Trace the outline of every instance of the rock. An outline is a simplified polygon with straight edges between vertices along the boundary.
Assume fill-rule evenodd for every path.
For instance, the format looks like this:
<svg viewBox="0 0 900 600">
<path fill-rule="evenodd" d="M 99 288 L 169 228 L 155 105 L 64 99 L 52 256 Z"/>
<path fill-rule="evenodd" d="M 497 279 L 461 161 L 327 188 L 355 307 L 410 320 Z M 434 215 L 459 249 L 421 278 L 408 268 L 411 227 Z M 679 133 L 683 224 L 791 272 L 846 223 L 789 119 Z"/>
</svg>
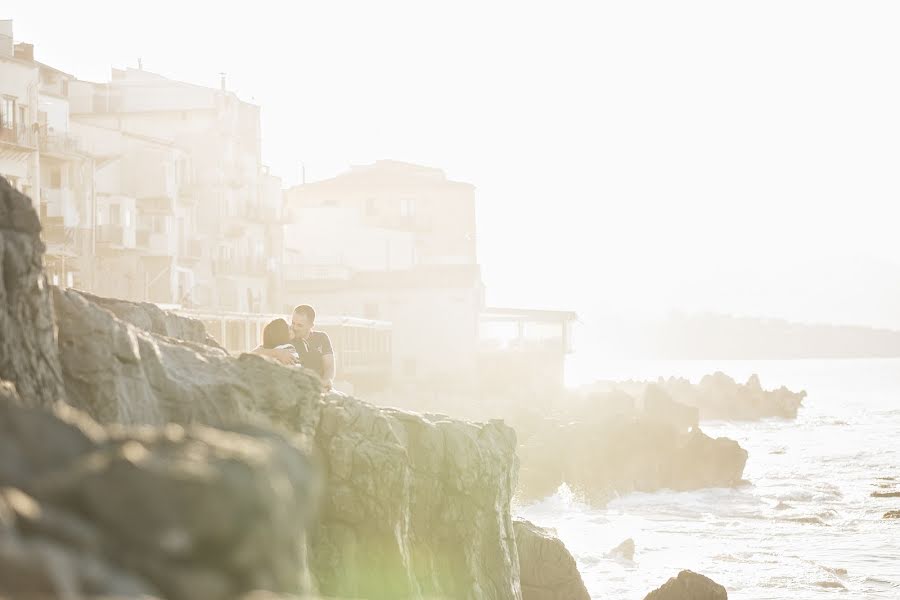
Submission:
<svg viewBox="0 0 900 600">
<path fill-rule="evenodd" d="M 693 406 L 688 406 L 675 401 L 662 387 L 656 384 L 649 384 L 644 391 L 642 403 L 645 413 L 650 417 L 658 419 L 671 423 L 681 430 L 688 430 L 699 425 L 699 409 Z"/>
<path fill-rule="evenodd" d="M 515 519 L 514 527 L 519 559 L 522 594 L 522 600 L 590 600 L 590 596 L 579 573 L 574 559 L 561 541 L 549 531 L 536 526 L 524 519 Z"/>
<path fill-rule="evenodd" d="M 317 440 L 329 472 L 324 519 L 312 542 L 313 567 L 323 595 L 367 598 L 446 597 L 520 598 L 519 570 L 509 503 L 515 487 L 516 441 L 514 431 L 500 422 L 479 424 L 454 421 L 439 415 L 421 415 L 376 407 L 352 398 L 333 395 L 326 398 Z"/>
<path fill-rule="evenodd" d="M 658 589 L 649 593 L 643 600 L 727 600 L 727 592 L 724 587 L 704 576 L 685 569 L 676 576 L 670 579 Z"/>
<path fill-rule="evenodd" d="M 246 420 L 254 414 L 263 415 L 311 436 L 317 423 L 320 398 L 320 382 L 311 372 L 284 368 L 260 357 L 249 355 L 233 357 L 214 347 L 177 340 L 142 330 L 118 318 L 77 291 L 53 288 L 53 296 L 58 318 L 60 359 L 69 402 L 102 423 L 144 424 L 160 426 L 168 422 L 218 424 Z"/>
<path fill-rule="evenodd" d="M 607 553 L 607 557 L 620 560 L 633 561 L 635 549 L 635 544 L 632 538 L 628 538 L 615 548 L 611 550 Z"/>
<path fill-rule="evenodd" d="M 519 494 L 525 499 L 537 499 L 551 494 L 564 482 L 591 502 L 602 503 L 617 495 L 636 491 L 649 492 L 661 489 L 688 490 L 710 487 L 728 487 L 740 484 L 748 453 L 735 442 L 726 438 L 712 439 L 697 428 L 685 434 L 671 424 L 658 419 L 642 417 L 608 419 L 600 422 L 555 424 L 549 421 L 543 431 L 534 434 L 520 446 L 519 453 L 522 464 L 519 480 Z"/>
<path fill-rule="evenodd" d="M 7 487 L 3 497 L 17 514 L 3 536 L 0 571 L 13 565 L 32 565 L 24 592 L 49 590 L 58 595 L 160 591 L 167 599 L 227 599 L 257 588 L 290 593 L 310 592 L 304 533 L 313 517 L 319 482 L 310 458 L 293 443 L 275 431 L 244 425 L 230 432 L 202 426 L 151 428 L 102 428 L 81 413 L 63 405 L 53 412 L 1 403 L 0 410 L 4 449 L 0 485 Z M 43 446 L 40 456 L 34 454 L 37 446 Z"/>
<path fill-rule="evenodd" d="M 52 306 L 40 267 L 42 250 L 37 219 L 30 205 L 6 193 L 0 213 L 4 294 L 0 299 L 0 378 L 0 423 L 0 484 L 20 491 L 19 505 L 39 507 L 41 517 L 13 519 L 0 537 L 0 594 L 5 573 L 26 573 L 36 592 L 70 598 L 97 593 L 215 600 L 240 597 L 259 590 L 280 595 L 308 593 L 316 582 L 322 594 L 372 598 L 455 598 L 521 599 L 519 564 L 510 509 L 518 469 L 515 432 L 501 421 L 473 423 L 376 407 L 352 397 L 323 393 L 316 375 L 248 354 L 235 356 L 215 347 L 188 322 L 175 319 L 148 306 L 94 297 L 69 289 L 52 288 Z M 315 503 L 310 456 L 320 457 L 325 478 L 319 519 L 304 530 Z"/>
<path fill-rule="evenodd" d="M 900 519 L 900 510 L 893 510 L 886 512 L 883 516 L 884 519 Z"/>
<path fill-rule="evenodd" d="M 40 224 L 29 199 L 10 186 L 6 178 L 0 177 L 0 379 L 13 383 L 21 400 L 25 405 L 49 407 L 56 401 L 64 399 L 62 371 L 57 357 L 53 307 L 50 300 L 49 287 L 42 267 L 43 243 L 40 238 Z"/>
<path fill-rule="evenodd" d="M 882 498 L 893 498 L 900 497 L 900 491 L 880 492 L 876 491 L 871 493 L 871 497 Z"/>
<path fill-rule="evenodd" d="M 224 350 L 218 342 L 208 334 L 203 323 L 199 320 L 182 316 L 170 311 L 160 309 L 157 305 L 146 302 L 134 302 L 125 300 L 100 297 L 84 292 L 78 292 L 91 302 L 110 311 L 121 320 L 131 324 L 142 330 L 162 336 L 176 339 L 182 342 L 190 342 Z"/>
</svg>

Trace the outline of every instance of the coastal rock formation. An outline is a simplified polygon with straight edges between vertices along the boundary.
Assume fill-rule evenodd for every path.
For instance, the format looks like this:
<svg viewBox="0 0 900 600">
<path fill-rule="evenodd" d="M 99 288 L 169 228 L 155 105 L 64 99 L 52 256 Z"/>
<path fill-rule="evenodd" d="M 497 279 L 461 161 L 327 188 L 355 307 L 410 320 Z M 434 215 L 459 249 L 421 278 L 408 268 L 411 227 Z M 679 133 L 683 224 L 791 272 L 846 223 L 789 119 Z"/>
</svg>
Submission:
<svg viewBox="0 0 900 600">
<path fill-rule="evenodd" d="M 634 561 L 635 544 L 633 539 L 629 538 L 625 540 L 618 546 L 606 554 L 607 557 L 620 560 L 630 561 Z"/>
<path fill-rule="evenodd" d="M 579 573 L 574 559 L 562 542 L 548 530 L 538 527 L 526 520 L 518 519 L 513 522 L 518 550 L 523 600 L 590 600 L 590 596 Z"/>
<path fill-rule="evenodd" d="M 10 186 L 6 179 L 0 177 L 0 380 L 7 380 L 14 384 L 21 401 L 29 405 L 49 407 L 55 402 L 64 398 L 62 371 L 57 357 L 53 307 L 50 298 L 50 290 L 42 267 L 43 243 L 40 238 L 40 223 L 29 199 Z"/>
<path fill-rule="evenodd" d="M 703 377 L 697 385 L 684 378 L 661 378 L 654 382 L 642 381 L 598 382 L 583 389 L 580 394 L 593 402 L 587 403 L 583 400 L 579 403 L 582 411 L 590 411 L 593 404 L 598 411 L 609 411 L 608 404 L 610 394 L 624 394 L 640 399 L 646 412 L 664 415 L 669 412 L 675 420 L 688 424 L 696 413 L 697 419 L 750 420 L 773 417 L 794 419 L 806 395 L 806 391 L 794 392 L 783 386 L 773 390 L 763 390 L 757 375 L 752 375 L 745 384 L 740 384 L 724 373 L 717 372 Z"/>
<path fill-rule="evenodd" d="M 141 330 L 187 342 L 191 342 L 222 349 L 216 340 L 209 335 L 203 323 L 199 320 L 181 316 L 170 311 L 160 309 L 157 305 L 146 302 L 135 302 L 124 300 L 100 297 L 84 292 L 78 292 L 92 303 L 108 310 L 120 319 L 135 326 Z"/>
<path fill-rule="evenodd" d="M 892 510 L 887 512 L 883 515 L 883 519 L 900 519 L 900 510 Z"/>
<path fill-rule="evenodd" d="M 752 420 L 770 417 L 794 419 L 802 402 L 806 395 L 806 391 L 794 392 L 783 386 L 774 390 L 763 390 L 757 375 L 752 375 L 745 384 L 741 385 L 722 372 L 718 372 L 704 376 L 696 386 L 684 379 L 671 378 L 660 384 L 676 402 L 697 408 L 702 419 Z"/>
<path fill-rule="evenodd" d="M 232 356 L 214 345 L 192 324 L 147 306 L 97 298 L 66 288 L 49 291 L 40 270 L 42 248 L 35 214 L 26 199 L 3 192 L 3 289 L 0 334 L 0 379 L 0 486 L 15 490 L 0 499 L 0 591 L 17 598 L 46 591 L 51 597 L 74 598 L 81 594 L 211 599 L 235 598 L 257 588 L 275 593 L 306 593 L 310 588 L 330 596 L 416 599 L 430 597 L 521 599 L 519 564 L 510 510 L 517 470 L 515 431 L 501 422 L 473 423 L 376 407 L 355 398 L 323 393 L 316 375 L 251 355 Z M 316 464 L 322 472 L 322 495 L 315 494 Z M 303 528 L 318 503 L 320 517 Z M 29 579 L 3 577 L 8 573 L 27 574 Z M 2 589 L 22 582 L 23 589 Z M 34 524 L 39 515 L 50 520 Z"/>
<path fill-rule="evenodd" d="M 313 567 L 323 595 L 373 598 L 466 597 L 489 598 L 519 598 L 519 569 L 509 504 L 516 484 L 515 432 L 501 422 L 478 424 L 455 421 L 441 415 L 421 415 L 377 407 L 356 399 L 334 394 L 328 396 L 315 442 L 321 450 L 329 477 L 324 504 L 324 516 L 312 544 Z"/>
<path fill-rule="evenodd" d="M 484 598 L 518 598 L 518 569 L 509 505 L 515 487 L 516 442 L 513 430 L 499 422 L 476 424 L 379 408 L 354 398 L 333 394 L 323 397 L 316 375 L 301 369 L 284 367 L 254 355 L 231 356 L 219 349 L 143 331 L 73 290 L 53 291 L 58 316 L 60 356 L 70 402 L 102 422 L 134 424 L 199 423 L 221 427 L 234 422 L 257 421 L 299 432 L 303 445 L 320 455 L 327 476 L 322 518 L 311 534 L 311 562 L 319 590 L 325 595 L 376 598 L 440 596 L 463 597 L 475 590 Z"/>
<path fill-rule="evenodd" d="M 644 600 L 727 600 L 727 592 L 725 588 L 707 577 L 688 570 L 684 570 L 657 589 L 645 596 Z"/>
<path fill-rule="evenodd" d="M 7 398 L 0 400 L 0 593 L 11 597 L 156 596 L 179 600 L 227 600 L 257 588 L 286 593 L 310 592 L 304 537 L 314 509 L 319 482 L 309 457 L 287 438 L 268 430 L 245 425 L 229 431 L 205 427 L 172 425 L 156 429 L 104 428 L 73 408 L 60 404 L 52 411 L 18 406 Z"/>
<path fill-rule="evenodd" d="M 658 419 L 641 416 L 623 416 L 595 422 L 552 423 L 524 440 L 519 449 L 521 464 L 518 493 L 524 498 L 541 498 L 554 493 L 560 484 L 565 483 L 592 503 L 602 503 L 616 496 L 636 491 L 649 492 L 661 489 L 688 490 L 710 487 L 728 487 L 740 484 L 748 453 L 736 442 L 726 438 L 713 439 L 697 428 L 685 433 L 676 426 Z"/>
</svg>

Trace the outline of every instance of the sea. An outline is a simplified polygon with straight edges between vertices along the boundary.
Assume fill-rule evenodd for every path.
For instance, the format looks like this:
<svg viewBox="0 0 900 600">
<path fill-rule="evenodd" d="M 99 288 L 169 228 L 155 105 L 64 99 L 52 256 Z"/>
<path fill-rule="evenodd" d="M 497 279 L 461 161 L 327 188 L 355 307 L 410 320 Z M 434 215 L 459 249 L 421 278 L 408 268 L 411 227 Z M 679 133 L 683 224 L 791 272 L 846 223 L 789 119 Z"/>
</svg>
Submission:
<svg viewBox="0 0 900 600">
<path fill-rule="evenodd" d="M 743 476 L 749 483 L 737 488 L 626 494 L 599 508 L 586 503 L 564 485 L 554 495 L 516 511 L 539 526 L 553 528 L 575 558 L 592 599 L 641 599 L 684 568 L 701 573 L 726 587 L 729 598 L 753 600 L 845 598 L 900 600 L 900 519 L 882 519 L 887 510 L 900 510 L 900 498 L 872 497 L 873 492 L 900 491 L 900 359 L 855 359 L 847 360 L 737 361 L 630 361 L 575 364 L 577 380 L 618 380 L 681 376 L 697 383 L 704 374 L 721 371 L 742 382 L 755 372 L 766 390 L 783 385 L 808 392 L 796 420 L 770 419 L 754 422 L 702 421 L 701 430 L 714 437 L 725 436 L 736 440 L 750 453 Z M 610 555 L 611 550 L 630 537 L 635 543 L 633 560 Z"/>
</svg>

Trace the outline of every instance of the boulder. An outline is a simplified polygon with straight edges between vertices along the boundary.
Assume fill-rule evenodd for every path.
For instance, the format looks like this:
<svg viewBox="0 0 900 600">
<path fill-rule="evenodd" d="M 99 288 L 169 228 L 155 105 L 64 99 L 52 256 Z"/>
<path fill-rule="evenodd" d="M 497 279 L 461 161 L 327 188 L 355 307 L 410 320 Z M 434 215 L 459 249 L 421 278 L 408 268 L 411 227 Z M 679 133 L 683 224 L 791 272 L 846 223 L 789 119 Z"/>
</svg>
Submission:
<svg viewBox="0 0 900 600">
<path fill-rule="evenodd" d="M 306 558 L 305 533 L 313 516 L 321 482 L 310 456 L 287 437 L 268 429 L 243 424 L 230 431 L 200 426 L 152 428 L 103 427 L 73 408 L 59 404 L 53 412 L 0 401 L 0 427 L 3 443 L 0 483 L 4 492 L 0 500 L 0 573 L 18 570 L 26 574 L 11 578 L 0 577 L 0 590 L 15 596 L 46 592 L 62 598 L 104 594 L 132 596 L 157 593 L 169 599 L 225 600 L 255 589 L 302 594 L 311 590 Z"/>
<path fill-rule="evenodd" d="M 577 569 L 576 562 L 563 543 L 551 531 L 538 527 L 524 519 L 515 519 L 514 524 L 515 536 L 518 549 L 522 594 L 522 600 L 590 600 L 590 596 Z"/>
<path fill-rule="evenodd" d="M 40 237 L 41 227 L 30 200 L 11 186 L 5 178 L 0 177 L 0 380 L 12 381 L 22 402 L 28 405 L 48 407 L 64 397 L 62 370 L 57 357 L 53 307 L 50 297 L 50 288 L 42 268 L 44 245 Z"/>
<path fill-rule="evenodd" d="M 670 579 L 659 588 L 649 593 L 643 600 L 727 600 L 727 592 L 725 588 L 707 577 L 688 570 L 683 570 L 677 576 Z"/>
<path fill-rule="evenodd" d="M 883 516 L 884 519 L 900 519 L 900 510 L 893 510 L 886 512 Z"/>
<path fill-rule="evenodd" d="M 633 561 L 634 557 L 635 547 L 634 539 L 628 538 L 619 545 L 608 552 L 606 556 L 613 559 L 629 561 Z"/>
<path fill-rule="evenodd" d="M 564 482 L 590 502 L 601 504 L 618 495 L 636 491 L 650 492 L 665 488 L 677 490 L 690 490 L 711 487 L 728 487 L 740 484 L 748 453 L 736 442 L 726 438 L 712 439 L 697 428 L 685 433 L 671 423 L 644 416 L 609 419 L 598 422 L 548 423 L 544 430 L 533 435 L 520 446 L 519 453 L 522 463 L 518 492 L 523 499 L 539 499 L 553 493 Z"/>
</svg>

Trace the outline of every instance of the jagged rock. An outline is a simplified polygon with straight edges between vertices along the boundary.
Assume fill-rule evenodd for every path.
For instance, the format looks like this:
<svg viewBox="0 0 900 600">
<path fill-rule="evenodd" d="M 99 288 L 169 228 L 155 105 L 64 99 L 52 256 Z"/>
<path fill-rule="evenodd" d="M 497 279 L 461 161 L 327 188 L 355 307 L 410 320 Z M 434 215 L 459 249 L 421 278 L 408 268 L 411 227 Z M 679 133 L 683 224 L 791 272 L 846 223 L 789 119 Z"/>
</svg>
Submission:
<svg viewBox="0 0 900 600">
<path fill-rule="evenodd" d="M 317 441 L 326 460 L 329 479 L 324 520 L 312 544 L 313 566 L 323 595 L 373 598 L 440 597 L 519 598 L 519 570 L 509 505 L 515 486 L 515 432 L 500 422 L 481 424 L 454 421 L 439 415 L 421 415 L 376 407 L 352 398 L 330 395 L 322 415 Z"/>
<path fill-rule="evenodd" d="M 603 503 L 616 495 L 638 491 L 649 492 L 664 488 L 686 490 L 708 487 L 725 487 L 739 485 L 748 454 L 735 442 L 726 438 L 712 439 L 697 428 L 687 433 L 681 432 L 673 425 L 654 418 L 632 417 L 606 420 L 594 423 L 549 424 L 542 432 L 535 433 L 520 446 L 519 452 L 522 465 L 519 481 L 519 493 L 525 498 L 540 498 L 552 493 L 564 482 L 592 502 Z"/>
<path fill-rule="evenodd" d="M 884 519 L 900 519 L 900 510 L 893 510 L 886 512 L 883 516 Z"/>
<path fill-rule="evenodd" d="M 629 561 L 633 561 L 635 549 L 635 544 L 632 538 L 628 538 L 616 547 L 608 552 L 606 556 L 610 558 Z"/>
<path fill-rule="evenodd" d="M 229 432 L 202 426 L 151 428 L 103 428 L 75 409 L 62 405 L 52 412 L 0 402 L 0 427 L 3 443 L 0 486 L 6 486 L 0 507 L 0 573 L 17 568 L 19 578 L 0 577 L 0 591 L 23 595 L 46 592 L 62 598 L 96 594 L 138 595 L 160 593 L 168 599 L 226 600 L 255 589 L 302 594 L 309 591 L 304 532 L 309 523 L 318 491 L 318 479 L 310 459 L 295 444 L 276 432 L 244 424 Z"/>
<path fill-rule="evenodd" d="M 640 398 L 652 388 L 658 388 L 651 393 L 665 392 L 670 400 L 681 406 L 691 407 L 699 412 L 699 419 L 753 420 L 770 417 L 795 418 L 806 395 L 806 391 L 794 392 L 783 386 L 774 390 L 764 390 L 757 375 L 752 375 L 744 385 L 739 384 L 723 373 L 717 372 L 703 377 L 699 384 L 692 384 L 688 379 L 673 377 L 668 379 L 660 378 L 656 381 L 596 382 L 582 392 L 589 395 L 612 389 L 621 391 Z"/>
<path fill-rule="evenodd" d="M 53 311 L 41 282 L 37 218 L 29 204 L 10 217 L 5 203 L 3 217 L 33 236 L 3 256 L 4 291 L 14 290 L 13 303 L 4 306 L 2 374 L 17 383 L 0 387 L 4 407 L 0 417 L 0 483 L 20 490 L 41 507 L 46 519 L 30 521 L 14 532 L 56 545 L 43 552 L 91 561 L 43 571 L 54 593 L 68 599 L 75 591 L 90 593 L 88 581 L 113 581 L 119 574 L 131 583 L 98 591 L 124 594 L 130 588 L 171 598 L 213 599 L 239 597 L 256 588 L 278 593 L 304 592 L 304 552 L 309 549 L 313 575 L 324 593 L 370 598 L 418 598 L 435 597 L 521 599 L 519 565 L 510 510 L 517 469 L 515 432 L 501 422 L 465 423 L 439 415 L 419 415 L 375 407 L 357 399 L 332 394 L 324 398 L 316 375 L 251 355 L 231 356 L 190 332 L 193 342 L 170 338 L 172 324 L 147 307 L 92 297 L 73 290 L 53 289 L 59 340 L 53 337 Z M 297 449 L 321 456 L 326 476 L 321 518 L 305 540 L 302 526 L 308 510 L 304 471 L 295 464 Z M 51 385 L 35 385 L 48 373 L 57 375 L 56 389 L 66 386 L 65 404 L 54 406 L 55 413 L 20 407 L 20 403 L 48 407 L 59 397 Z M 290 443 L 268 428 L 274 424 L 292 431 Z M 5 249 L 23 240 L 2 230 Z M 37 281 L 31 290 L 16 279 L 21 272 Z M 13 363 L 9 349 L 21 351 L 23 360 Z M 10 262 L 27 264 L 28 269 L 9 270 Z M 0 568 L 15 568 L 18 554 Z M 35 368 L 55 362 L 57 370 Z M 19 321 L 6 318 L 18 309 Z"/>
<path fill-rule="evenodd" d="M 142 330 L 118 318 L 77 291 L 54 288 L 53 296 L 58 318 L 60 356 L 69 402 L 102 423 L 146 424 L 159 426 L 168 422 L 187 423 L 196 422 L 215 425 L 250 419 L 254 414 L 267 416 L 311 437 L 317 424 L 320 383 L 314 374 L 297 369 L 284 369 L 260 357 L 248 355 L 233 358 L 221 350 L 200 344 L 184 342 Z"/>
<path fill-rule="evenodd" d="M 590 600 L 590 596 L 577 569 L 576 562 L 563 543 L 549 530 L 538 527 L 524 519 L 516 519 L 513 523 L 518 550 L 523 600 Z"/>
<path fill-rule="evenodd" d="M 64 398 L 62 372 L 57 358 L 53 307 L 50 300 L 48 283 L 42 269 L 43 243 L 40 238 L 40 223 L 29 199 L 10 186 L 6 178 L 0 177 L 0 380 L 7 380 L 13 383 L 22 402 L 28 405 L 49 407 L 55 402 Z"/>
<path fill-rule="evenodd" d="M 671 423 L 680 429 L 686 430 L 699 425 L 699 409 L 694 406 L 687 406 L 675 401 L 660 385 L 650 384 L 644 389 L 643 400 L 643 407 L 647 416 Z"/>
<path fill-rule="evenodd" d="M 185 342 L 190 342 L 224 350 L 218 342 L 208 334 L 204 325 L 201 321 L 179 315 L 171 311 L 163 310 L 154 304 L 146 302 L 134 302 L 125 300 L 100 297 L 82 291 L 78 292 L 91 302 L 110 311 L 121 320 L 131 324 L 142 330 L 162 336 L 173 338 Z"/>
<path fill-rule="evenodd" d="M 727 600 L 727 592 L 725 588 L 707 577 L 688 570 L 683 570 L 677 576 L 670 579 L 658 589 L 649 593 L 643 600 Z"/>
<path fill-rule="evenodd" d="M 311 535 L 312 570 L 324 595 L 376 598 L 477 595 L 486 598 L 518 598 L 518 571 L 509 506 L 517 467 L 514 432 L 501 423 L 474 424 L 374 407 L 357 399 L 337 395 L 321 396 L 316 376 L 251 355 L 230 356 L 219 350 L 142 331 L 73 290 L 54 290 L 59 320 L 60 354 L 71 402 L 102 421 L 160 425 L 166 422 L 223 424 L 260 416 L 300 433 L 322 456 L 328 477 L 323 500 L 323 520 Z"/>
</svg>

